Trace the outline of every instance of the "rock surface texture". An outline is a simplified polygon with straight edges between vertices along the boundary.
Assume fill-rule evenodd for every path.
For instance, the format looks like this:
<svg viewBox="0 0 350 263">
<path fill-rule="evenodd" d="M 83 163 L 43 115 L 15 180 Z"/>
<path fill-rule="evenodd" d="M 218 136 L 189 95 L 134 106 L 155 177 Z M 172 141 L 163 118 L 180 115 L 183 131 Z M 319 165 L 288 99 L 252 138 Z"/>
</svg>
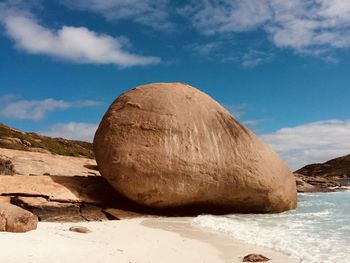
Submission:
<svg viewBox="0 0 350 263">
<path fill-rule="evenodd" d="M 195 88 L 181 83 L 156 83 L 139 87 L 123 94 L 113 103 L 105 115 L 95 135 L 94 146 L 96 158 L 100 172 L 118 192 L 137 203 L 155 208 L 199 207 L 207 211 L 240 212 L 282 212 L 296 207 L 296 188 L 294 176 L 281 158 L 261 140 L 232 117 L 229 112 L 207 95 Z"/>
<path fill-rule="evenodd" d="M 0 148 L 0 170 L 0 174 L 6 174 L 6 169 L 8 174 L 35 175 L 52 175 L 73 176 L 77 175 L 82 176 L 90 176 L 99 175 L 99 171 L 95 170 L 96 164 L 95 160 L 86 158 L 56 155 L 48 153 L 31 152 L 18 150 L 6 149 Z M 6 164 L 2 160 L 7 160 L 11 162 L 11 164 L 7 164 L 7 169 L 3 166 Z M 11 170 L 15 170 L 15 172 L 11 173 Z"/>
<path fill-rule="evenodd" d="M 35 215 L 30 212 L 12 204 L 8 203 L 0 202 L 0 231 L 13 232 L 27 232 L 33 230 L 37 228 L 38 219 Z"/>
<path fill-rule="evenodd" d="M 15 173 L 14 166 L 11 161 L 7 158 L 6 157 L 4 158 L 0 153 L 0 175 L 13 175 Z"/>
</svg>

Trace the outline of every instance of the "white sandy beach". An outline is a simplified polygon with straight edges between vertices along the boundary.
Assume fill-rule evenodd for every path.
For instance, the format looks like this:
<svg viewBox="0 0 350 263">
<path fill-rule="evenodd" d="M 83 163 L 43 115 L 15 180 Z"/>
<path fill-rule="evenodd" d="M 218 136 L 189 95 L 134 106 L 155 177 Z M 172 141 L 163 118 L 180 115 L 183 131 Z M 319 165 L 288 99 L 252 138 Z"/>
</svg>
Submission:
<svg viewBox="0 0 350 263">
<path fill-rule="evenodd" d="M 69 262 L 89 262 L 94 263 L 98 262 L 139 263 L 192 262 L 190 263 L 242 262 L 242 258 L 249 253 L 260 253 L 270 258 L 272 263 L 284 263 L 295 262 L 283 254 L 267 249 L 253 246 L 242 243 L 220 234 L 207 231 L 198 227 L 191 225 L 191 218 L 139 218 L 117 221 L 70 223 L 48 223 L 40 222 L 37 230 L 22 234 L 8 233 L 0 233 L 0 262 L 44 263 Z M 71 232 L 67 229 L 74 225 L 85 226 L 93 232 L 86 234 Z"/>
</svg>

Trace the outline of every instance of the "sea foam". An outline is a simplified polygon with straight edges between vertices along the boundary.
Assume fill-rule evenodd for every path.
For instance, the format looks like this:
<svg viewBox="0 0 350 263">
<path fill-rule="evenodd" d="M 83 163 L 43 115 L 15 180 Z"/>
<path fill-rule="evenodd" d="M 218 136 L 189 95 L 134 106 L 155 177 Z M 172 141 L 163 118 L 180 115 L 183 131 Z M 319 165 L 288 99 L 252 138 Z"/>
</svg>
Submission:
<svg viewBox="0 0 350 263">
<path fill-rule="evenodd" d="M 299 261 L 305 263 L 323 263 L 350 262 L 350 191 L 343 192 L 312 194 L 299 194 L 298 199 L 298 209 L 278 214 L 241 214 L 222 216 L 202 215 L 195 218 L 192 223 L 225 233 L 237 239 L 248 243 L 270 248 L 282 252 Z"/>
</svg>

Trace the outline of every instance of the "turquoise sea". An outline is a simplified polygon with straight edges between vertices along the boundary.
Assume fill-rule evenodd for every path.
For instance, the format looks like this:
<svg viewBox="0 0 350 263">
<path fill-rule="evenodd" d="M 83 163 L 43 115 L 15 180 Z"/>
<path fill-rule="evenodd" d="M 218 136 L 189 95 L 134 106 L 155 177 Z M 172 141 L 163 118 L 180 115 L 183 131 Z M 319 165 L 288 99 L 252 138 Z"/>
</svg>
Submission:
<svg viewBox="0 0 350 263">
<path fill-rule="evenodd" d="M 298 209 L 278 214 L 239 214 L 223 216 L 203 215 L 196 217 L 193 222 L 203 227 L 223 232 L 231 236 L 236 239 L 249 243 L 273 249 L 282 252 L 303 263 L 327 263 L 350 262 L 350 191 L 342 191 L 344 192 L 301 194 L 298 195 Z"/>
</svg>

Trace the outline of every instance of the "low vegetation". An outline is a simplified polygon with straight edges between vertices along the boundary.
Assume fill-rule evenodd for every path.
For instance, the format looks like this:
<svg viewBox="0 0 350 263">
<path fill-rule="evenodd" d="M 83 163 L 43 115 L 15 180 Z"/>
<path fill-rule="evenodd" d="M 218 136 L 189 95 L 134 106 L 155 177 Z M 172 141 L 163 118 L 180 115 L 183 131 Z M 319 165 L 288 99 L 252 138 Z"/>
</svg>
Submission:
<svg viewBox="0 0 350 263">
<path fill-rule="evenodd" d="M 5 148 L 19 150 L 30 151 L 45 152 L 49 152 L 60 155 L 81 157 L 94 158 L 93 148 L 91 143 L 85 142 L 80 141 L 68 140 L 61 138 L 53 138 L 45 136 L 30 132 L 30 133 L 23 132 L 0 123 L 0 148 Z"/>
</svg>

